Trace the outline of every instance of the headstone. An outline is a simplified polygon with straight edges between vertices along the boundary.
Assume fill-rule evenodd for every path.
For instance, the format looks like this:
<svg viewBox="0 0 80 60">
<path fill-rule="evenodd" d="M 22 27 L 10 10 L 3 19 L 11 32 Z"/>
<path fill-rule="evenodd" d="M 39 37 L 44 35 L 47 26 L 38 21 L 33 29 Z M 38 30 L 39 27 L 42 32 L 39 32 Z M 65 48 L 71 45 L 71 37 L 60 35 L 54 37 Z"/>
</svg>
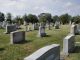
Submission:
<svg viewBox="0 0 80 60">
<path fill-rule="evenodd" d="M 31 31 L 31 28 L 28 24 L 27 29 L 27 31 Z"/>
<path fill-rule="evenodd" d="M 24 26 L 28 25 L 27 24 L 25 20 L 24 22 Z"/>
<path fill-rule="evenodd" d="M 76 24 L 72 24 L 70 31 L 70 33 L 76 35 L 74 34 L 78 34 L 77 25 Z"/>
<path fill-rule="evenodd" d="M 15 23 L 17 29 L 20 29 L 21 28 L 19 23 Z"/>
<path fill-rule="evenodd" d="M 70 20 L 69 23 L 70 27 L 72 24 L 72 22 Z"/>
<path fill-rule="evenodd" d="M 60 23 L 59 21 L 56 21 L 54 27 L 56 28 L 54 29 L 59 29 Z"/>
<path fill-rule="evenodd" d="M 6 32 L 4 33 L 9 33 L 17 30 L 16 25 L 7 25 L 6 28 Z"/>
<path fill-rule="evenodd" d="M 45 27 L 41 26 L 39 28 L 38 37 L 45 37 L 46 35 L 45 31 Z"/>
<path fill-rule="evenodd" d="M 28 29 L 28 27 L 26 26 L 24 26 L 24 30 L 27 31 Z"/>
<path fill-rule="evenodd" d="M 0 28 L 2 28 L 2 26 L 3 22 L 0 22 Z"/>
<path fill-rule="evenodd" d="M 63 43 L 63 51 L 64 55 L 68 56 L 70 52 L 72 52 L 74 50 L 75 44 L 75 36 L 72 34 L 70 34 L 64 38 Z"/>
<path fill-rule="evenodd" d="M 7 22 L 5 21 L 3 21 L 2 27 L 5 28 L 6 28 Z"/>
<path fill-rule="evenodd" d="M 38 30 L 39 28 L 39 27 L 38 23 L 34 23 L 36 24 L 33 24 L 33 30 Z"/>
<path fill-rule="evenodd" d="M 79 35 L 80 33 L 80 24 L 76 24 L 77 25 L 77 29 Z"/>
<path fill-rule="evenodd" d="M 31 55 L 23 59 L 26 60 L 60 60 L 60 45 L 56 44 L 51 44 L 53 45 L 46 46 L 38 50 Z"/>
<path fill-rule="evenodd" d="M 10 43 L 13 44 L 23 42 L 25 41 L 25 32 L 23 31 L 13 31 L 15 32 L 11 32 L 10 36 L 11 40 Z"/>
<path fill-rule="evenodd" d="M 33 30 L 35 30 L 35 24 L 32 25 Z"/>
</svg>

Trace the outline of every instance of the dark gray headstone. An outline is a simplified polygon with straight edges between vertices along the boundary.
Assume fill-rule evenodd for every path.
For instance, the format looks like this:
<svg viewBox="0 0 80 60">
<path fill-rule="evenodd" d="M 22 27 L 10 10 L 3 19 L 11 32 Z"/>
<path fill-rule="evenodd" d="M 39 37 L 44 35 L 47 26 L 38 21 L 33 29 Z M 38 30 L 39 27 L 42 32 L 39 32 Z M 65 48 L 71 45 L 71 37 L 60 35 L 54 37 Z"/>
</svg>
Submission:
<svg viewBox="0 0 80 60">
<path fill-rule="evenodd" d="M 4 33 L 9 33 L 17 30 L 16 25 L 7 25 L 6 28 L 6 32 Z"/>
<path fill-rule="evenodd" d="M 11 32 L 10 36 L 11 40 L 10 43 L 13 44 L 23 42 L 25 41 L 25 32 L 23 31 L 13 31 L 15 32 Z"/>
<path fill-rule="evenodd" d="M 45 31 L 45 27 L 41 26 L 39 28 L 38 37 L 45 37 L 46 35 Z"/>
</svg>

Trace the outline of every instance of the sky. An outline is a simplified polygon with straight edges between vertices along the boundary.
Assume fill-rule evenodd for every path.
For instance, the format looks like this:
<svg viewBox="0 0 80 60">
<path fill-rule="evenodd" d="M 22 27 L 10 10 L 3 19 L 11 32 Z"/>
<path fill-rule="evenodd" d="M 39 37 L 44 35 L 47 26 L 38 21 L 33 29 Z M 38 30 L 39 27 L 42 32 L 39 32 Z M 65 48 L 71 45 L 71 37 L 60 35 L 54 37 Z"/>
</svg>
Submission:
<svg viewBox="0 0 80 60">
<path fill-rule="evenodd" d="M 14 16 L 18 15 L 31 14 L 39 15 L 41 13 L 51 13 L 53 15 L 61 15 L 67 13 L 74 16 L 75 15 L 80 15 L 80 0 L 0 0 L 0 11 L 6 14 L 7 13 L 9 12 Z"/>
</svg>

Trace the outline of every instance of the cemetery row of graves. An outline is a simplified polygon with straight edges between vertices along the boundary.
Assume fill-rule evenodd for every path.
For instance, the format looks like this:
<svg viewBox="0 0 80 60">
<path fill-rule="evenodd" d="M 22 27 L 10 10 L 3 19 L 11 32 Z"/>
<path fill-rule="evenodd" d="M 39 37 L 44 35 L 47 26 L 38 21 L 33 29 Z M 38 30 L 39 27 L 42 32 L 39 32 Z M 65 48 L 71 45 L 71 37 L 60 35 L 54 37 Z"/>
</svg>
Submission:
<svg viewBox="0 0 80 60">
<path fill-rule="evenodd" d="M 46 24 L 45 26 L 44 24 L 35 24 L 35 25 L 31 25 L 31 26 L 30 25 L 22 25 L 22 26 L 16 25 L 16 24 L 7 24 L 7 25 L 5 25 L 5 27 L 3 29 L 1 29 L 1 33 L 0 36 L 2 36 L 3 35 L 4 37 L 2 39 L 5 41 L 7 40 L 7 38 L 10 39 L 8 40 L 9 42 L 7 43 L 5 42 L 5 43 L 1 43 L 1 49 L 0 50 L 2 51 L 0 53 L 1 53 L 0 58 L 1 60 L 66 60 L 67 58 L 71 58 L 69 57 L 71 53 L 74 53 L 76 51 L 76 49 L 78 49 L 78 48 L 76 48 L 76 44 L 79 44 L 79 42 L 76 43 L 75 39 L 76 35 L 79 35 L 80 34 L 80 24 L 76 24 L 73 22 L 73 23 L 66 26 L 66 25 L 61 25 L 59 21 L 55 22 L 54 28 L 53 25 L 50 25 L 51 28 L 50 28 L 50 30 L 48 29 L 49 26 Z M 54 35 L 53 36 L 52 35 L 49 35 L 49 33 Z M 30 40 L 28 40 L 30 36 L 31 39 Z M 62 34 L 62 36 L 60 37 L 60 34 Z M 39 40 L 35 40 L 35 38 Z M 34 45 L 38 45 L 38 46 L 34 46 Z M 35 33 L 32 35 L 32 33 Z M 8 52 L 9 52 L 9 55 L 8 55 Z M 51 41 L 49 41 L 51 39 Z M 59 41 L 57 41 L 59 39 Z M 62 39 L 61 41 L 60 39 Z M 34 42 L 33 40 L 35 40 Z M 32 42 L 34 43 L 32 44 Z M 38 45 L 39 43 L 40 45 Z M 27 52 L 27 50 L 29 51 Z M 58 39 L 55 38 L 58 38 Z M 42 42 L 39 42 L 42 41 Z M 77 57 L 74 57 L 77 58 Z M 74 58 L 72 59 L 73 60 Z M 75 59 L 78 60 L 78 59 Z M 66 28 L 64 29 L 64 28 Z M 48 31 L 46 32 L 46 31 Z M 49 32 L 47 33 L 47 32 Z M 26 35 L 26 34 L 28 34 Z M 54 37 L 54 36 L 56 36 Z M 64 36 L 62 37 L 62 36 Z M 5 38 L 5 37 L 7 37 Z M 34 37 L 36 37 L 34 38 Z M 28 44 L 30 44 L 28 45 Z M 30 46 L 28 47 L 28 46 Z M 4 55 L 4 54 L 6 54 Z M 27 54 L 29 54 L 27 55 Z M 3 23 L 4 23 L 4 22 Z M 61 30 L 60 30 L 61 29 Z M 67 30 L 67 31 L 66 30 Z M 52 37 L 51 36 L 52 36 Z M 59 38 L 58 37 L 59 37 Z M 2 41 L 2 40 L 1 40 Z M 57 41 L 57 42 L 56 41 Z M 41 44 L 40 43 L 41 43 Z M 80 50 L 80 49 L 79 49 Z M 33 53 L 34 52 L 34 53 Z M 71 60 L 71 59 L 70 59 Z"/>
<path fill-rule="evenodd" d="M 66 25 L 62 25 L 62 23 L 64 24 L 57 15 L 56 17 L 55 15 L 55 21 L 53 24 L 51 17 L 51 15 L 47 13 L 47 14 L 42 13 L 42 14 L 39 15 L 39 21 L 40 19 L 39 23 L 38 20 L 37 19 L 32 17 L 33 16 L 28 16 L 32 19 L 28 20 L 25 14 L 24 19 L 24 24 L 19 24 L 21 23 L 21 19 L 18 17 L 17 16 L 18 23 L 12 23 L 11 21 L 11 17 L 9 13 L 7 18 L 10 18 L 5 20 L 6 21 L 1 21 L 0 24 L 0 60 L 79 60 L 80 50 L 79 43 L 80 45 L 79 41 L 80 43 L 79 39 L 80 39 L 79 37 L 80 33 L 80 24 L 75 24 L 79 22 L 79 20 L 75 21 L 77 22 L 70 21 L 66 21 L 67 24 Z M 32 20 L 33 20 L 31 24 L 30 21 Z M 69 15 L 68 17 L 70 17 Z M 36 19 L 37 21 L 35 21 Z"/>
</svg>

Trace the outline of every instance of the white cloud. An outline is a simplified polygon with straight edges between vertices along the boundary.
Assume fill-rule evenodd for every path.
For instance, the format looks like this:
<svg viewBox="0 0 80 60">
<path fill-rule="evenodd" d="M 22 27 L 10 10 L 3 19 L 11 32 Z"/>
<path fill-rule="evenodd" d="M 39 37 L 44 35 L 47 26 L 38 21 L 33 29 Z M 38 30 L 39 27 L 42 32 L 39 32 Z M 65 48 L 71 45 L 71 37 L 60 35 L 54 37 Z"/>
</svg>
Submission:
<svg viewBox="0 0 80 60">
<path fill-rule="evenodd" d="M 74 4 L 70 2 L 67 2 L 65 6 L 68 7 L 72 6 Z"/>
<path fill-rule="evenodd" d="M 72 14 L 73 12 L 76 16 L 76 14 L 79 14 L 80 10 L 79 12 L 80 7 L 78 3 L 77 5 L 74 1 L 72 3 L 72 0 L 4 0 L 6 1 L 0 0 L 0 11 L 4 12 L 5 13 L 10 12 L 14 15 L 22 15 L 26 13 L 29 14 L 30 13 L 35 14 L 39 14 L 43 12 L 48 12 L 54 15 L 55 13 L 55 15 L 59 15 L 63 13 L 67 13 L 67 12 Z M 75 11 L 77 12 L 74 12 Z"/>
</svg>

